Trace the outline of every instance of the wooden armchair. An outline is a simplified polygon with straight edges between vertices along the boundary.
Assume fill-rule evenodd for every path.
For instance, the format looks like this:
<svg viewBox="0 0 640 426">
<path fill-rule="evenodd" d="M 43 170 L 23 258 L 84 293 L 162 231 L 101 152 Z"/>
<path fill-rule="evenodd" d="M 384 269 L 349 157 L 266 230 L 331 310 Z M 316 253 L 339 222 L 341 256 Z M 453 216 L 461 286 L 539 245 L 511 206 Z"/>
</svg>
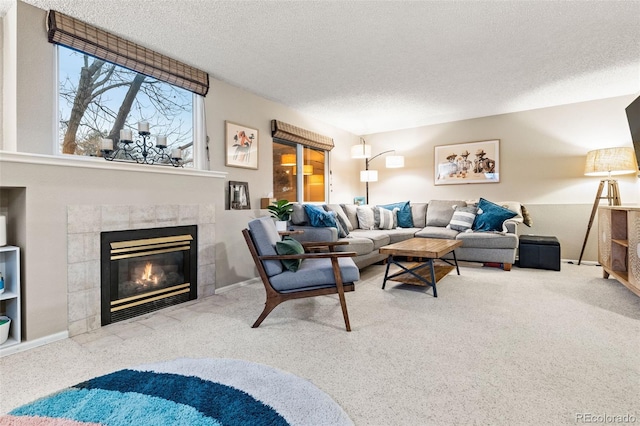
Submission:
<svg viewBox="0 0 640 426">
<path fill-rule="evenodd" d="M 324 243 L 313 242 L 304 244 L 305 248 L 305 254 L 277 255 L 276 244 L 280 240 L 280 236 L 271 217 L 262 217 L 249 222 L 248 229 L 244 229 L 242 232 L 266 290 L 266 297 L 265 308 L 252 327 L 257 328 L 273 309 L 281 303 L 288 300 L 332 294 L 338 294 L 347 331 L 351 331 L 344 292 L 354 291 L 354 282 L 359 280 L 359 270 L 351 258 L 357 254 L 350 252 L 333 252 L 333 246 L 343 244 L 338 242 Z M 299 269 L 295 272 L 285 269 L 281 260 L 303 259 Z M 322 252 L 317 251 L 324 248 Z"/>
</svg>

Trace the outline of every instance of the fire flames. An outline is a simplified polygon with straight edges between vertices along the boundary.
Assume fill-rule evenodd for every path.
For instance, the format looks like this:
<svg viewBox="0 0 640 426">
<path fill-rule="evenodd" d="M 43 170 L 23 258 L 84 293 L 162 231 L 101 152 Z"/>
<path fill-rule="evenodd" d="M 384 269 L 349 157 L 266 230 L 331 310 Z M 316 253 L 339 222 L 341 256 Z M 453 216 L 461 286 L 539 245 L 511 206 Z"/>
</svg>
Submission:
<svg viewBox="0 0 640 426">
<path fill-rule="evenodd" d="M 135 281 L 139 284 L 148 285 L 158 285 L 158 276 L 152 273 L 153 266 L 151 262 L 147 262 L 141 277 Z"/>
</svg>

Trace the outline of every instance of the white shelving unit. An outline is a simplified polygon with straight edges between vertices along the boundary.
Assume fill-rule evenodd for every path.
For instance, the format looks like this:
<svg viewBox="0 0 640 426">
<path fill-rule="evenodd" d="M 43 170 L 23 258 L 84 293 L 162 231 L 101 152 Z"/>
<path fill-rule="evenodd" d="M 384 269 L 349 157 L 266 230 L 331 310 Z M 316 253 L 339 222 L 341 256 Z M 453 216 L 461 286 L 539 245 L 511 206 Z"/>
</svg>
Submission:
<svg viewBox="0 0 640 426">
<path fill-rule="evenodd" d="M 0 351 L 5 348 L 21 343 L 21 311 L 20 270 L 20 251 L 19 247 L 11 246 L 2 246 L 0 249 L 0 269 L 5 281 L 5 291 L 0 294 L 0 315 L 5 315 L 11 318 L 11 322 L 8 340 L 0 345 Z"/>
</svg>

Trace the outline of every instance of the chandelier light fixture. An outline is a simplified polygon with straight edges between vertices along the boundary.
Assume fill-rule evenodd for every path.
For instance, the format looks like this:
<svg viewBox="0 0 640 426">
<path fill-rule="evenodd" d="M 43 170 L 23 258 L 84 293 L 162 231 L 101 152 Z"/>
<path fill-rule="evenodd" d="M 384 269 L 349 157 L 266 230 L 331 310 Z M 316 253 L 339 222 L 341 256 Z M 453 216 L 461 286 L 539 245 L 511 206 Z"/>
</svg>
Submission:
<svg viewBox="0 0 640 426">
<path fill-rule="evenodd" d="M 138 123 L 138 132 L 139 138 L 134 141 L 131 129 L 124 129 L 120 130 L 120 138 L 114 150 L 113 139 L 102 139 L 101 144 L 101 148 L 102 156 L 108 161 L 112 161 L 135 162 L 141 164 L 149 164 L 170 165 L 176 167 L 183 167 L 182 148 L 176 148 L 169 150 L 167 147 L 167 138 L 164 134 L 156 136 L 156 140 L 155 147 L 150 139 L 151 135 L 149 131 L 149 123 L 144 121 Z"/>
</svg>

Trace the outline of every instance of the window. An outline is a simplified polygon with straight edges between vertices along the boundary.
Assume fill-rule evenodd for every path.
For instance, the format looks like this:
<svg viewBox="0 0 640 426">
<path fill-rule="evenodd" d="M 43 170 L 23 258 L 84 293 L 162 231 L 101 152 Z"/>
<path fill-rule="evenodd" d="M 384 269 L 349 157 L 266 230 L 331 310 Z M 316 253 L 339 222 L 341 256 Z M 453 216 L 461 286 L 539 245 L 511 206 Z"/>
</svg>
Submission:
<svg viewBox="0 0 640 426">
<path fill-rule="evenodd" d="M 323 202 L 326 198 L 325 176 L 327 151 L 312 148 L 299 144 L 288 143 L 283 141 L 273 140 L 273 165 L 274 187 L 274 197 L 279 200 L 284 199 L 294 202 Z"/>
<path fill-rule="evenodd" d="M 148 121 L 152 144 L 157 136 L 167 136 L 167 149 L 181 148 L 184 165 L 193 166 L 193 108 L 195 95 L 191 92 L 179 87 L 136 72 L 110 62 L 58 45 L 59 92 L 59 137 L 60 153 L 88 156 L 100 156 L 101 138 L 112 139 L 114 146 L 118 142 L 121 129 L 131 129 L 135 141 L 139 122 Z"/>
</svg>

